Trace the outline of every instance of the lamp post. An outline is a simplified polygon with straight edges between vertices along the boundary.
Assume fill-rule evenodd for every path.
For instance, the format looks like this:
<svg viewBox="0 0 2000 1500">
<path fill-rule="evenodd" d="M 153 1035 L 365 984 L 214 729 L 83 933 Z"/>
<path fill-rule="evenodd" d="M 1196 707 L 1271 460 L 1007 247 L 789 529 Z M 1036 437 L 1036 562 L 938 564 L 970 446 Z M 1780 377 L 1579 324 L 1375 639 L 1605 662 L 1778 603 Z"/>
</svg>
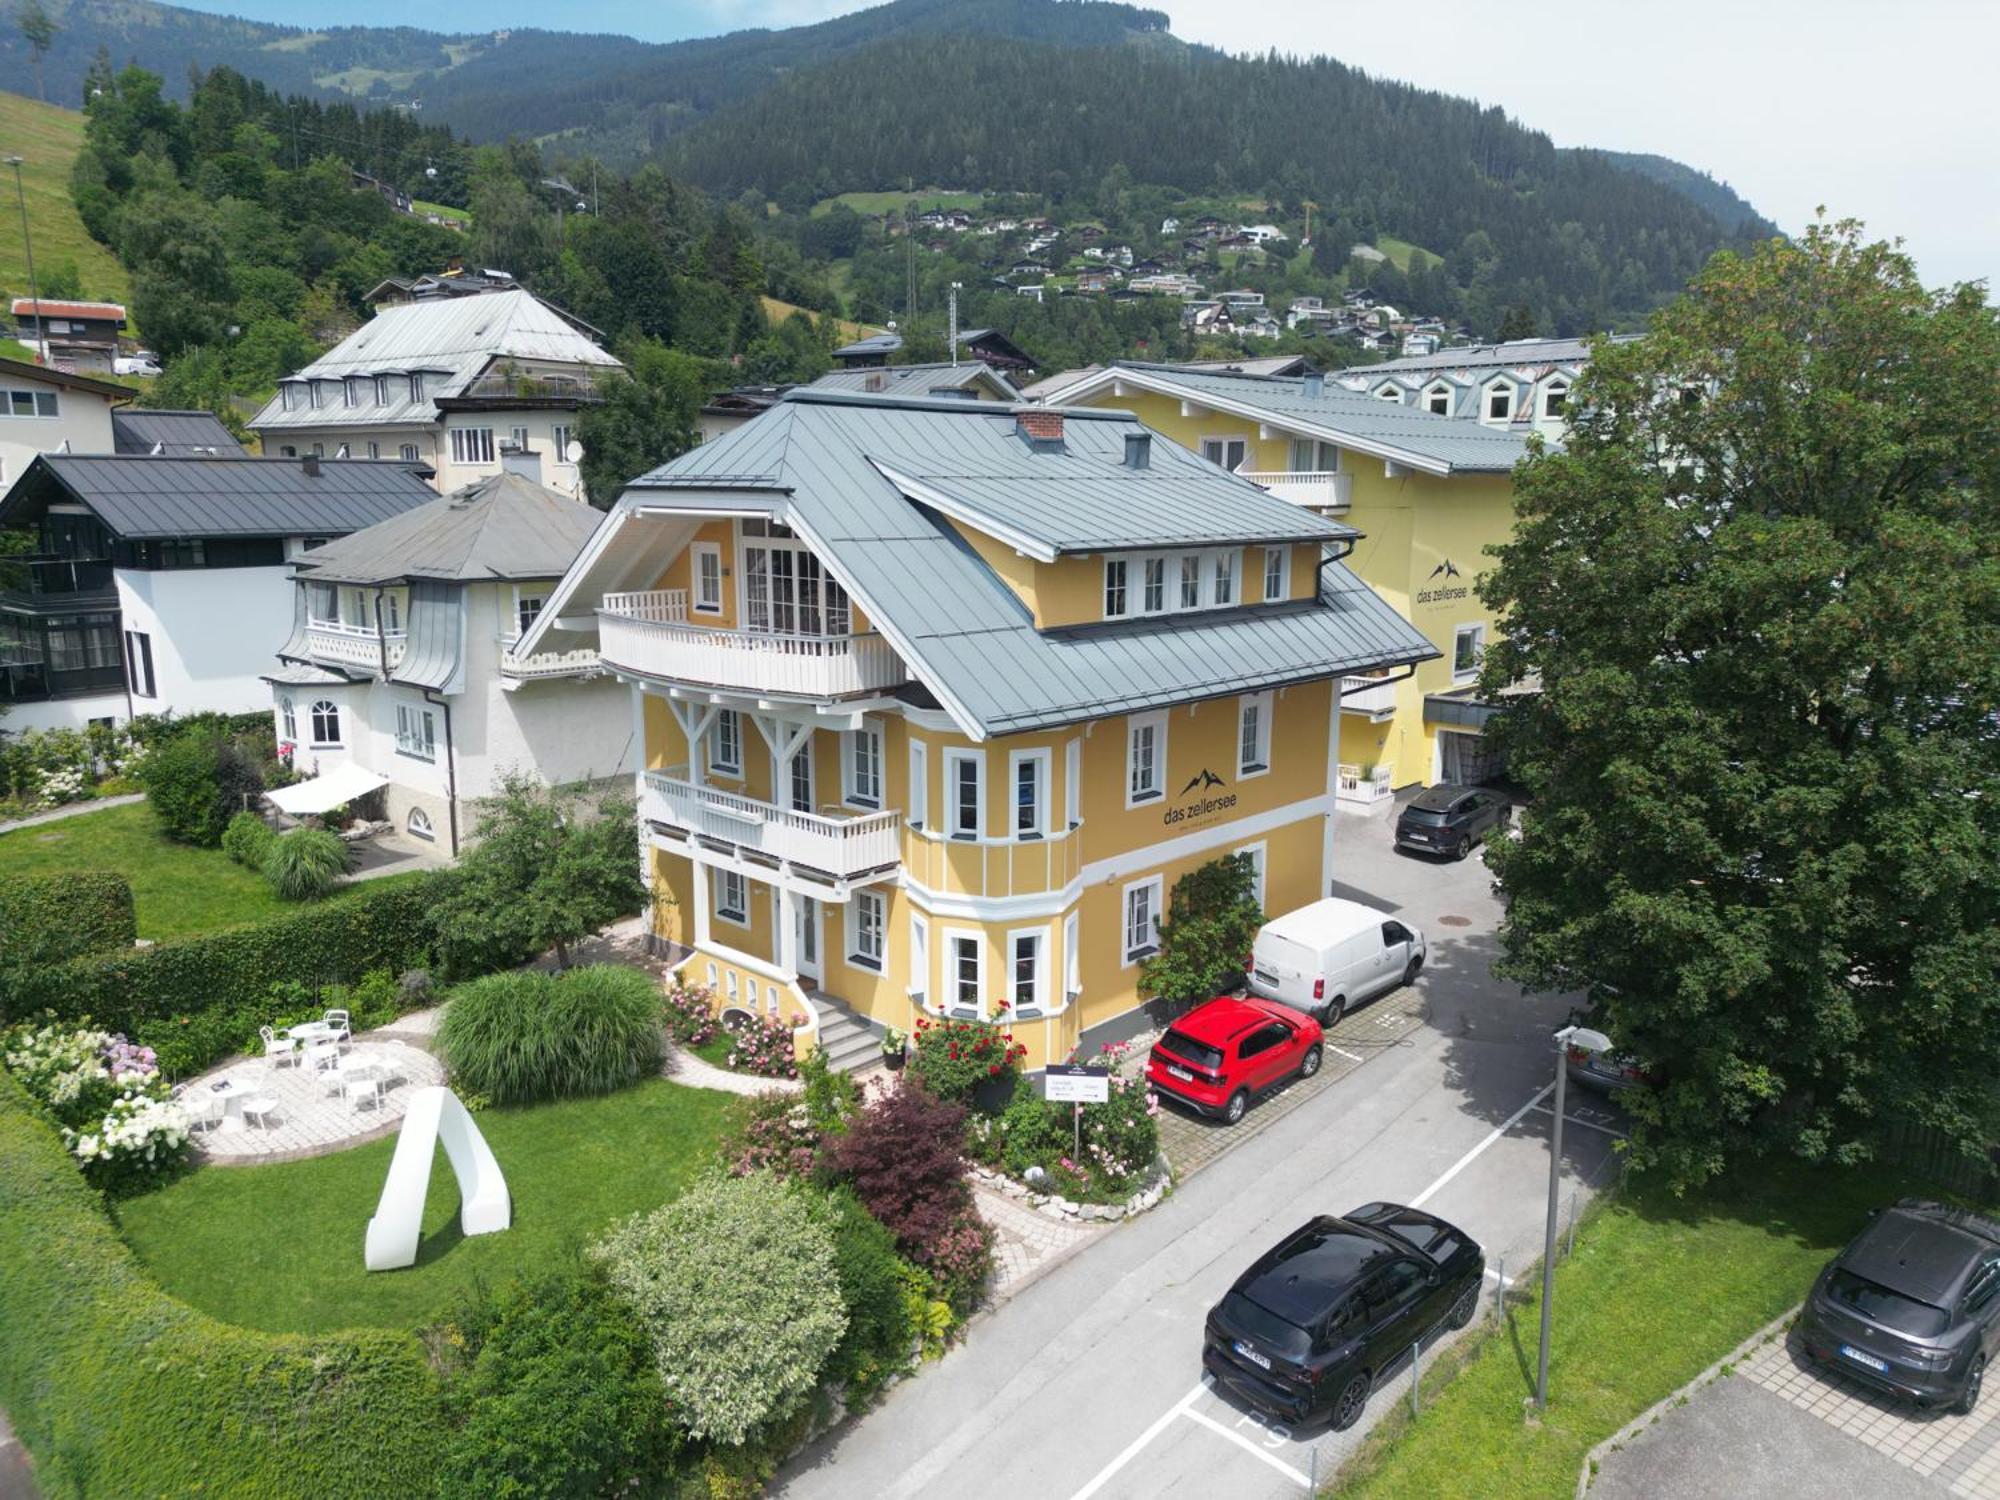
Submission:
<svg viewBox="0 0 2000 1500">
<path fill-rule="evenodd" d="M 1554 1033 L 1556 1064 L 1553 1126 L 1545 1233 L 1543 1283 L 1540 1316 L 1540 1334 L 1536 1402 L 1537 1412 L 1546 1412 L 1547 1401 L 1555 1261 L 1561 1174 L 1562 1142 L 1566 1103 L 1566 1053 L 1568 1042 L 1578 1028 L 1571 1024 Z"/>
<path fill-rule="evenodd" d="M 44 360 L 48 357 L 47 331 L 44 324 L 39 303 L 38 286 L 32 255 L 32 248 L 22 175 L 23 157 L 17 153 L 4 158 L 5 163 L 13 168 L 17 187 L 17 198 L 23 229 L 25 254 L 38 341 Z"/>
</svg>

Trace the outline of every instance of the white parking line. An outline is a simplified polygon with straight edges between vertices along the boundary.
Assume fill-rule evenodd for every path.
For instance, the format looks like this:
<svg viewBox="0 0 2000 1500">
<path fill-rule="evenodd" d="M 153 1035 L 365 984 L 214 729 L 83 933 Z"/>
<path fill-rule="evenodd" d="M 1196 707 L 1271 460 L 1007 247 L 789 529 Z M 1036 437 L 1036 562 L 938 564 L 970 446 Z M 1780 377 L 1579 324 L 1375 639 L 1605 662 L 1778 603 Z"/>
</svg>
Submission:
<svg viewBox="0 0 2000 1500">
<path fill-rule="evenodd" d="M 1251 1446 L 1242 1438 L 1190 1408 L 1214 1382 L 1205 1373 L 1202 1382 L 1154 1422 L 1071 1498 L 1085 1500 L 1099 1492 L 1118 1472 L 1149 1445 L 1177 1417 L 1184 1414 L 1220 1432 L 1291 1475 L 1299 1484 L 1310 1487 L 1308 1477 Z M 1470 1150 L 1409 1204 L 1419 1208 L 1545 1100 L 1554 1087 L 1553 1080 Z"/>
<path fill-rule="evenodd" d="M 1347 1059 L 1356 1063 L 1362 1063 L 1365 1059 L 1360 1056 L 1347 1051 L 1329 1042 L 1325 1044 L 1328 1049 Z"/>
<path fill-rule="evenodd" d="M 1190 1408 L 1212 1384 L 1212 1378 L 1204 1374 L 1202 1380 L 1174 1406 L 1156 1420 L 1134 1441 L 1075 1494 L 1072 1500 L 1087 1500 L 1095 1494 L 1177 1417 Z"/>
<path fill-rule="evenodd" d="M 1476 1159 L 1500 1139 L 1531 1111 L 1541 1104 L 1555 1086 L 1552 1080 L 1536 1095 L 1471 1149 L 1420 1195 L 1410 1201 L 1409 1207 L 1420 1207 L 1450 1182 Z"/>
<path fill-rule="evenodd" d="M 1199 1411 L 1188 1409 L 1181 1414 L 1235 1443 L 1253 1456 L 1265 1462 L 1303 1487 L 1310 1489 L 1313 1483 L 1307 1475 L 1254 1444 L 1246 1437 Z"/>
<path fill-rule="evenodd" d="M 1628 1139 L 1626 1133 L 1583 1118 L 1573 1113 L 1565 1113 L 1566 1123 L 1590 1129 L 1621 1139 Z M 1549 1106 L 1537 1106 L 1537 1111 L 1553 1117 L 1555 1111 Z"/>
</svg>

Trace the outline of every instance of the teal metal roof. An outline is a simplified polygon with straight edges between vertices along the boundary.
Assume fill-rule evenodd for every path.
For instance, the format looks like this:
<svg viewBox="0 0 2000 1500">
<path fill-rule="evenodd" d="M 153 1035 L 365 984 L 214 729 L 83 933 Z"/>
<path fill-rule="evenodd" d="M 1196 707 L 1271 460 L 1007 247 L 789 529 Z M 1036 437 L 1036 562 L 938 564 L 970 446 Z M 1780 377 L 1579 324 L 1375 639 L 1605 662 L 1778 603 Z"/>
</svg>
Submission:
<svg viewBox="0 0 2000 1500">
<path fill-rule="evenodd" d="M 1013 412 L 956 401 L 918 402 L 796 391 L 767 413 L 634 482 L 618 503 L 624 513 L 707 488 L 734 492 L 747 477 L 784 493 L 788 522 L 815 548 L 905 659 L 914 675 L 972 734 L 998 735 L 1431 658 L 1437 649 L 1340 563 L 1325 564 L 1318 600 L 1038 632 L 1026 607 L 935 507 L 912 500 L 884 470 L 942 486 L 1039 529 L 1043 542 L 1099 535 L 1094 549 L 1312 537 L 1331 542 L 1352 535 L 1205 463 L 1156 438 L 1149 470 L 1123 468 L 1124 437 L 1146 431 L 1129 413 L 1066 411 L 1063 450 L 1032 446 L 1015 434 Z M 588 596 L 587 580 L 573 574 L 564 587 Z"/>
</svg>

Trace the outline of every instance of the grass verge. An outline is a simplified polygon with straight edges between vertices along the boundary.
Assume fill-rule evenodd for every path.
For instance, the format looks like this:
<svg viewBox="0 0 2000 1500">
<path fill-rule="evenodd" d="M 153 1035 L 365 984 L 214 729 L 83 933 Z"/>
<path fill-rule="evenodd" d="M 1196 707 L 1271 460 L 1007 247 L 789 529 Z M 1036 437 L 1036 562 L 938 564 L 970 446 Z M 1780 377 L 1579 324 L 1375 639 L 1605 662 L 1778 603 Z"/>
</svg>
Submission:
<svg viewBox="0 0 2000 1500">
<path fill-rule="evenodd" d="M 1510 1301 L 1508 1316 L 1489 1336 L 1463 1341 L 1426 1378 L 1423 1416 L 1412 1420 L 1402 1405 L 1373 1432 L 1328 1491 L 1365 1500 L 1427 1500 L 1464 1491 L 1469 1476 L 1477 1476 L 1481 1500 L 1567 1500 L 1587 1450 L 1704 1370 L 1802 1298 L 1822 1265 L 1861 1225 L 1868 1210 L 1915 1189 L 1906 1175 L 1880 1168 L 1852 1172 L 1787 1163 L 1744 1173 L 1681 1199 L 1641 1178 L 1604 1204 L 1582 1227 L 1575 1254 L 1558 1268 L 1548 1414 L 1538 1425 L 1526 1422 L 1524 1404 L 1533 1394 L 1540 1310 L 1539 1280 Z"/>
<path fill-rule="evenodd" d="M 715 1158 L 716 1142 L 735 1102 L 731 1096 L 654 1079 L 598 1098 L 481 1112 L 476 1118 L 506 1177 L 513 1202 L 514 1226 L 498 1234 L 466 1239 L 459 1232 L 457 1183 L 441 1150 L 434 1163 L 417 1262 L 407 1270 L 372 1274 L 363 1269 L 363 1241 L 396 1145 L 393 1137 L 309 1161 L 250 1167 L 204 1167 L 165 1187 L 117 1206 L 123 1236 L 169 1293 L 226 1323 L 275 1332 L 317 1333 L 349 1328 L 414 1328 L 430 1320 L 477 1277 L 491 1283 L 557 1263 L 616 1219 L 662 1204 Z"/>
<path fill-rule="evenodd" d="M 141 802 L 84 814 L 0 835 L 0 869 L 11 875 L 39 875 L 82 870 L 108 870 L 124 875 L 133 889 L 139 937 L 171 939 L 215 931 L 301 910 L 300 905 L 280 899 L 261 873 L 232 863 L 221 851 L 179 845 L 162 836 L 150 806 Z M 330 899 L 361 887 L 350 883 Z"/>
</svg>

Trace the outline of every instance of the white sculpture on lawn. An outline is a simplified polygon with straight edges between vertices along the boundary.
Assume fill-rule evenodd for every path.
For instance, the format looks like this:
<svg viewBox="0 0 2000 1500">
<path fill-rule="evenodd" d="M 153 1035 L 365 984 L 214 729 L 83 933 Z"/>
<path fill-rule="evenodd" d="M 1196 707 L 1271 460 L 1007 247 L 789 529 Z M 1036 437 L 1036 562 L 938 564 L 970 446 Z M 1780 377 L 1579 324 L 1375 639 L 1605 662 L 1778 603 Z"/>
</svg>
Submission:
<svg viewBox="0 0 2000 1500">
<path fill-rule="evenodd" d="M 378 1206 L 366 1229 L 365 1269 L 373 1271 L 403 1268 L 414 1264 L 419 1243 L 426 1196 L 437 1143 L 441 1140 L 461 1191 L 461 1232 L 471 1237 L 506 1230 L 511 1224 L 511 1200 L 500 1166 L 469 1112 L 449 1087 L 434 1086 L 417 1089 L 411 1097 Z"/>
</svg>

